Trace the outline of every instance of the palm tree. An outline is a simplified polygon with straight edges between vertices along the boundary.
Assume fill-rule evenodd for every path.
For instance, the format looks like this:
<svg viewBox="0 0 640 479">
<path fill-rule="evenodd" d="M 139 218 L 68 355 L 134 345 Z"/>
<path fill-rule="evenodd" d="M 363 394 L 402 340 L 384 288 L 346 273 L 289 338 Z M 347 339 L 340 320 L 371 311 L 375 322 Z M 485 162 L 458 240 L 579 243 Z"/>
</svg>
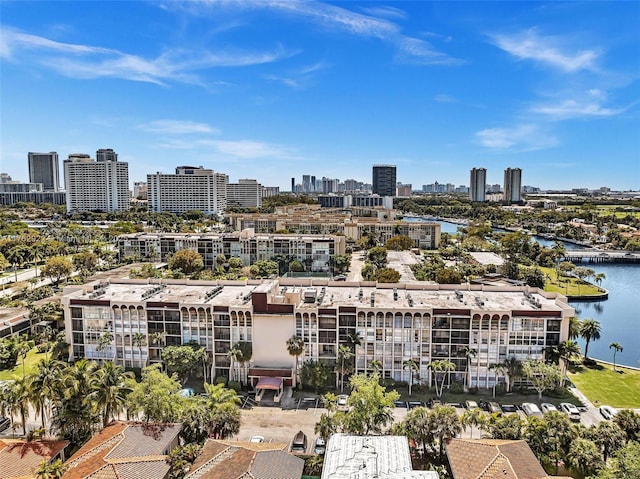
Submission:
<svg viewBox="0 0 640 479">
<path fill-rule="evenodd" d="M 591 341 L 600 339 L 601 327 L 600 323 L 596 320 L 587 318 L 587 319 L 582 320 L 580 330 L 580 335 L 585 341 L 584 359 L 586 360 L 588 357 L 588 348 Z"/>
<path fill-rule="evenodd" d="M 9 387 L 8 392 L 5 399 L 6 403 L 6 413 L 7 411 L 13 423 L 13 417 L 17 415 L 20 417 L 23 435 L 26 435 L 26 422 L 29 412 L 29 402 L 30 392 L 28 380 L 23 378 L 15 380 Z"/>
<path fill-rule="evenodd" d="M 106 349 L 110 347 L 113 342 L 114 338 L 113 334 L 109 331 L 104 331 L 100 336 L 98 340 L 98 344 L 97 345 L 96 350 L 101 352 L 106 350 Z"/>
<path fill-rule="evenodd" d="M 296 385 L 300 383 L 299 364 L 299 357 L 303 354 L 305 350 L 305 346 L 303 338 L 299 336 L 291 336 L 286 342 L 287 351 L 290 355 L 295 357 L 295 373 Z"/>
<path fill-rule="evenodd" d="M 243 341 L 237 343 L 234 347 L 240 351 L 240 353 L 237 358 L 239 365 L 243 370 L 242 378 L 240 378 L 241 382 L 246 382 L 247 378 L 247 364 L 251 361 L 252 355 L 252 343 Z"/>
<path fill-rule="evenodd" d="M 496 376 L 500 376 L 504 379 L 508 374 L 507 368 L 506 368 L 504 364 L 490 364 L 489 369 L 494 371 Z M 493 399 L 494 397 L 495 399 L 497 378 L 496 378 L 493 383 Z"/>
<path fill-rule="evenodd" d="M 92 392 L 88 395 L 95 406 L 93 407 L 101 413 L 103 428 L 108 425 L 112 416 L 117 415 L 123 412 L 127 394 L 132 390 L 127 381 L 129 379 L 133 379 L 133 373 L 124 371 L 122 367 L 110 361 L 105 361 L 98 370 L 96 375 L 92 378 L 91 385 Z"/>
<path fill-rule="evenodd" d="M 239 369 L 240 367 L 240 363 L 239 359 L 242 355 L 242 351 L 235 344 L 226 354 L 226 355 L 230 362 L 230 373 L 231 371 L 230 378 L 234 380 L 240 381 L 240 373 Z M 235 364 L 238 368 L 237 373 L 234 368 Z"/>
<path fill-rule="evenodd" d="M 623 348 L 620 344 L 616 342 L 612 342 L 611 344 L 610 342 L 609 348 L 614 350 L 613 357 L 613 370 L 616 371 L 616 353 L 618 352 L 622 352 Z"/>
<path fill-rule="evenodd" d="M 141 369 L 144 365 L 142 361 L 142 346 L 145 346 L 147 343 L 147 339 L 145 334 L 139 332 L 135 332 L 132 336 L 132 346 L 138 348 L 139 356 L 139 364 Z"/>
<path fill-rule="evenodd" d="M 42 428 L 46 430 L 46 417 L 51 411 L 51 404 L 59 397 L 63 390 L 61 386 L 63 366 L 62 362 L 52 359 L 42 360 L 37 366 L 35 372 L 28 377 L 29 400 L 41 417 Z"/>
<path fill-rule="evenodd" d="M 408 385 L 408 392 L 410 398 L 412 394 L 412 386 L 415 373 L 419 371 L 419 364 L 415 359 L 411 358 L 403 362 L 403 368 L 409 371 L 410 378 Z"/>
<path fill-rule="evenodd" d="M 573 340 L 577 339 L 580 335 L 581 321 L 578 317 L 574 316 L 573 315 L 570 319 L 568 336 L 569 335 L 568 339 Z"/>
<path fill-rule="evenodd" d="M 580 355 L 581 351 L 579 346 L 576 341 L 568 340 L 561 342 L 558 346 L 558 357 L 559 355 L 562 376 L 560 382 L 560 386 L 563 387 L 564 385 L 568 363 L 570 363 L 575 357 Z"/>
<path fill-rule="evenodd" d="M 349 361 L 354 355 L 354 354 L 349 347 L 344 345 L 340 345 L 338 349 L 338 359 L 340 363 L 340 384 L 341 392 L 345 391 L 344 390 L 344 377 L 345 361 Z"/>
<path fill-rule="evenodd" d="M 470 427 L 471 439 L 473 439 L 473 427 L 483 426 L 486 422 L 486 417 L 481 409 L 477 408 L 471 409 L 466 409 L 460 419 L 462 426 L 466 428 Z"/>
<path fill-rule="evenodd" d="M 446 379 L 450 372 L 455 371 L 456 367 L 455 364 L 450 361 L 446 360 L 436 360 L 432 361 L 429 367 L 433 370 L 435 378 L 436 394 L 439 398 L 442 396 L 444 384 Z M 438 385 L 438 375 L 441 375 L 441 380 L 440 385 Z"/>
<path fill-rule="evenodd" d="M 376 375 L 380 376 L 380 373 L 383 369 L 383 365 L 382 361 L 375 359 L 371 360 L 369 364 L 372 370 L 373 370 L 373 374 Z"/>
<path fill-rule="evenodd" d="M 66 467 L 63 463 L 62 459 L 59 458 L 52 462 L 43 461 L 35 472 L 35 479 L 60 479 L 63 477 Z"/>
<path fill-rule="evenodd" d="M 56 402 L 51 424 L 61 436 L 75 444 L 81 444 L 92 435 L 97 418 L 92 405 L 90 396 L 91 390 L 91 384 L 97 369 L 97 362 L 82 359 L 63 369 L 61 373 L 60 390 L 60 396 Z"/>
<path fill-rule="evenodd" d="M 606 279 L 606 274 L 604 273 L 598 273 L 593 276 L 594 280 L 597 284 L 599 286 L 601 285 L 602 281 Z"/>
<path fill-rule="evenodd" d="M 319 435 L 326 442 L 332 434 L 336 432 L 337 424 L 329 414 L 322 414 L 319 421 L 315 425 L 314 429 L 314 433 Z"/>
<path fill-rule="evenodd" d="M 465 363 L 465 367 L 463 383 L 464 388 L 466 389 L 467 383 L 468 370 L 470 361 L 470 359 L 477 356 L 477 350 L 470 348 L 464 345 L 458 353 L 459 356 L 464 356 L 466 360 Z"/>
<path fill-rule="evenodd" d="M 512 386 L 516 379 L 522 377 L 522 363 L 513 356 L 504 361 L 501 365 L 505 368 L 507 379 L 507 392 L 511 392 Z"/>
<path fill-rule="evenodd" d="M 29 352 L 34 346 L 34 342 L 30 340 L 26 339 L 26 336 L 21 336 L 20 340 L 16 345 L 15 350 L 17 354 L 21 359 L 22 367 L 22 374 L 23 380 L 25 377 L 25 361 L 27 356 Z"/>
</svg>

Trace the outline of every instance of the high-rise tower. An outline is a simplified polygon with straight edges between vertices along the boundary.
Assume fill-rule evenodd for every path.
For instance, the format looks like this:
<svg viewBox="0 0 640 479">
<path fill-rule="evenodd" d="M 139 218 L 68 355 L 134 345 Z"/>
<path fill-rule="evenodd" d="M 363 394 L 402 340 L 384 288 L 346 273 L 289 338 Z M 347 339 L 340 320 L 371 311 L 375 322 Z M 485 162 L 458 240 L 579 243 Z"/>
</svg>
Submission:
<svg viewBox="0 0 640 479">
<path fill-rule="evenodd" d="M 59 171 L 58 152 L 40 153 L 28 152 L 29 179 L 30 183 L 41 183 L 43 186 L 43 191 L 47 191 L 56 192 L 60 190 Z"/>
<path fill-rule="evenodd" d="M 504 172 L 504 203 L 508 205 L 521 202 L 521 178 L 522 170 L 519 168 L 507 168 Z"/>
<path fill-rule="evenodd" d="M 396 196 L 396 165 L 373 165 L 372 188 L 373 193 L 382 196 Z"/>
<path fill-rule="evenodd" d="M 470 188 L 469 195 L 471 202 L 485 202 L 486 182 L 486 168 L 472 168 L 470 172 Z"/>
</svg>

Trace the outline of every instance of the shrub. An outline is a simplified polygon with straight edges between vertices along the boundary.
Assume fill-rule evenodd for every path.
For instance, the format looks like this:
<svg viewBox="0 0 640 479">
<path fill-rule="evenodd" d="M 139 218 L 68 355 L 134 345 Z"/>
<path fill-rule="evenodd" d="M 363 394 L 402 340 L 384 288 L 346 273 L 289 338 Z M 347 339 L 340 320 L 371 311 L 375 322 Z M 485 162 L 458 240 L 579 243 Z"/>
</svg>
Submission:
<svg viewBox="0 0 640 479">
<path fill-rule="evenodd" d="M 226 385 L 228 380 L 228 378 L 224 376 L 219 376 L 215 378 L 215 384 L 222 384 Z"/>
<path fill-rule="evenodd" d="M 392 388 L 395 387 L 396 383 L 394 379 L 390 378 L 383 378 L 381 381 L 381 385 L 384 387 L 388 388 Z"/>
<path fill-rule="evenodd" d="M 230 389 L 232 389 L 237 392 L 240 392 L 242 388 L 241 383 L 237 381 L 229 381 L 227 387 Z"/>
<path fill-rule="evenodd" d="M 460 394 L 464 393 L 464 385 L 461 383 L 455 382 L 453 383 L 452 383 L 449 389 L 449 392 L 455 394 Z"/>
</svg>

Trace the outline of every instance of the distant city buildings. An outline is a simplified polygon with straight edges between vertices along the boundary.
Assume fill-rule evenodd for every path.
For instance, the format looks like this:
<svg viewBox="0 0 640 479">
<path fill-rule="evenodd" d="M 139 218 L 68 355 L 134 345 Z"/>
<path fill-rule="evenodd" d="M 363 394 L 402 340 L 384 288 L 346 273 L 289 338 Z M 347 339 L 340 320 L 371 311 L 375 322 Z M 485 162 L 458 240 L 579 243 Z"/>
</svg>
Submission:
<svg viewBox="0 0 640 479">
<path fill-rule="evenodd" d="M 393 197 L 383 197 L 374 194 L 372 195 L 339 195 L 329 194 L 327 195 L 318 195 L 318 201 L 323 208 L 338 208 L 349 209 L 353 207 L 382 207 L 388 209 L 393 209 Z"/>
<path fill-rule="evenodd" d="M 99 161 L 92 159 L 86 154 L 71 154 L 64 162 L 64 171 L 67 212 L 97 211 L 108 212 L 124 211 L 129 209 L 129 186 L 128 163 L 117 161 L 117 154 L 111 150 L 98 150 Z"/>
<path fill-rule="evenodd" d="M 522 199 L 521 192 L 522 188 L 521 179 L 522 170 L 519 168 L 507 168 L 504 172 L 504 204 L 509 205 L 516 203 L 521 203 Z"/>
<path fill-rule="evenodd" d="M 372 172 L 372 192 L 381 196 L 396 196 L 396 165 L 373 165 Z"/>
<path fill-rule="evenodd" d="M 472 202 L 485 202 L 486 184 L 486 168 L 473 168 L 470 172 L 470 190 L 469 197 Z"/>
<path fill-rule="evenodd" d="M 29 179 L 30 183 L 41 183 L 43 187 L 41 191 L 54 192 L 60 191 L 59 170 L 59 162 L 57 152 L 41 153 L 29 152 L 28 157 Z"/>
<path fill-rule="evenodd" d="M 397 196 L 400 197 L 410 197 L 412 194 L 412 185 L 410 184 L 403 184 L 399 182 L 398 183 L 396 188 L 397 192 Z"/>
<path fill-rule="evenodd" d="M 148 187 L 146 182 L 134 182 L 133 193 L 133 197 L 134 199 L 145 200 L 148 198 Z"/>
<path fill-rule="evenodd" d="M 227 209 L 227 194 L 228 176 L 202 167 L 181 166 L 176 168 L 175 174 L 156 173 L 147 175 L 147 182 L 149 206 L 149 210 L 153 212 L 165 212 L 182 213 L 195 210 L 201 211 L 206 214 L 217 214 Z"/>
<path fill-rule="evenodd" d="M 261 207 L 262 193 L 262 186 L 254 179 L 239 179 L 238 183 L 228 183 L 226 186 L 227 202 L 227 208 L 232 207 L 257 208 Z"/>
</svg>

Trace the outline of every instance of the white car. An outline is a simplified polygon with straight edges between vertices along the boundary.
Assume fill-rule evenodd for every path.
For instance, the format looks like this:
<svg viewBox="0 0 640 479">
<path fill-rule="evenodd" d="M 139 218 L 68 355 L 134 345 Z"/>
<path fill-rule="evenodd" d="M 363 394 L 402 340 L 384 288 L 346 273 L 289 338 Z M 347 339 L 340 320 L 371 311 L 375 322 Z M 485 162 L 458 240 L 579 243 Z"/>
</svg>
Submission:
<svg viewBox="0 0 640 479">
<path fill-rule="evenodd" d="M 266 439 L 262 436 L 255 435 L 257 436 L 251 436 L 250 442 L 255 443 L 263 443 L 265 440 Z"/>
<path fill-rule="evenodd" d="M 575 422 L 579 422 L 581 418 L 580 412 L 578 408 L 574 405 L 570 403 L 561 403 L 560 406 L 560 410 L 565 413 L 569 415 L 570 420 Z"/>
<path fill-rule="evenodd" d="M 618 411 L 615 409 L 609 406 L 604 405 L 599 407 L 599 410 L 601 414 L 604 418 L 609 420 L 614 418 Z"/>
<path fill-rule="evenodd" d="M 347 395 L 342 394 L 337 396 L 337 409 L 341 411 L 345 411 L 348 410 L 348 400 L 349 396 Z"/>
<path fill-rule="evenodd" d="M 536 404 L 532 403 L 523 403 L 521 407 L 527 416 L 533 416 L 538 418 L 542 418 L 542 416 L 543 416 L 541 411 Z"/>
<path fill-rule="evenodd" d="M 541 403 L 541 409 L 543 413 L 547 413 L 553 411 L 558 411 L 558 409 L 553 404 L 549 403 Z"/>
</svg>

